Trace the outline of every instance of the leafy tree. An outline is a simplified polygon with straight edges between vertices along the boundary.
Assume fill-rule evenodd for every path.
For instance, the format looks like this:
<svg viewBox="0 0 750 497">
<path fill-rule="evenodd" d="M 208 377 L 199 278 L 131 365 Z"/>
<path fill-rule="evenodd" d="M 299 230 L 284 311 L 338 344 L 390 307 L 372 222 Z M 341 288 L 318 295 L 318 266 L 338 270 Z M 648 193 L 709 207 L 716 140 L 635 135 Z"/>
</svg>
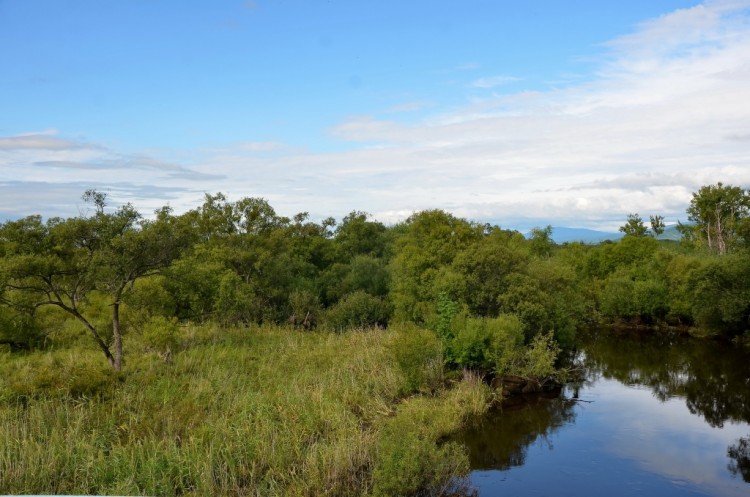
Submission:
<svg viewBox="0 0 750 497">
<path fill-rule="evenodd" d="M 522 272 L 528 263 L 529 257 L 526 243 L 519 234 L 510 234 L 497 229 L 478 242 L 461 252 L 456 258 L 453 265 L 454 271 L 459 275 L 464 283 L 464 288 L 461 296 L 471 312 L 476 315 L 490 317 L 497 316 L 500 311 L 498 296 L 506 291 L 509 284 L 508 277 L 515 273 Z"/>
<path fill-rule="evenodd" d="M 690 220 L 697 224 L 695 228 L 701 240 L 705 242 L 710 250 L 720 255 L 726 254 L 736 242 L 738 237 L 738 230 L 742 230 L 743 222 L 748 216 L 750 209 L 750 193 L 739 187 L 729 185 L 725 186 L 720 182 L 715 185 L 709 185 L 701 187 L 698 192 L 693 193 L 692 199 L 687 211 Z"/>
<path fill-rule="evenodd" d="M 531 252 L 538 257 L 544 258 L 548 258 L 552 255 L 552 251 L 556 243 L 552 239 L 552 235 L 553 229 L 551 225 L 548 225 L 544 228 L 535 227 L 531 230 L 530 243 Z"/>
<path fill-rule="evenodd" d="M 64 311 L 82 323 L 114 369 L 119 371 L 122 366 L 122 336 L 120 309 L 126 295 L 131 292 L 137 280 L 160 271 L 178 256 L 187 241 L 187 233 L 168 208 L 159 209 L 154 220 L 143 219 L 131 205 L 127 204 L 110 213 L 105 212 L 105 194 L 89 190 L 82 198 L 95 203 L 96 213 L 89 217 L 82 216 L 65 220 L 54 218 L 43 223 L 38 215 L 0 224 L 0 240 L 3 256 L 0 268 L 5 289 L 2 298 L 4 303 L 32 312 L 42 306 L 54 306 Z M 107 343 L 105 332 L 86 315 L 85 302 L 95 291 L 106 296 L 111 312 L 111 329 L 112 343 Z"/>
<path fill-rule="evenodd" d="M 664 232 L 665 228 L 664 220 L 663 216 L 659 215 L 651 215 L 650 217 L 651 231 L 654 237 L 658 237 Z"/>
<path fill-rule="evenodd" d="M 341 255 L 341 260 L 346 261 L 351 258 L 358 255 L 369 255 L 375 257 L 382 257 L 384 253 L 386 243 L 385 236 L 386 228 L 382 223 L 368 220 L 369 214 L 358 211 L 353 211 L 344 217 L 340 225 L 336 228 L 335 235 L 335 243 Z"/>
<path fill-rule="evenodd" d="M 434 304 L 440 292 L 445 291 L 445 286 L 452 286 L 450 275 L 446 272 L 455 258 L 463 250 L 482 239 L 485 235 L 484 227 L 466 221 L 441 210 L 431 210 L 417 213 L 409 217 L 402 227 L 396 228 L 399 235 L 394 242 L 394 255 L 391 261 L 391 274 L 392 278 L 391 295 L 395 308 L 395 314 L 398 319 L 424 324 L 431 319 L 434 312 Z M 436 285 L 436 281 L 441 281 L 441 285 Z"/>
<path fill-rule="evenodd" d="M 619 231 L 624 233 L 625 236 L 642 237 L 647 235 L 647 229 L 644 224 L 642 218 L 637 214 L 630 214 L 627 216 L 627 220 L 626 224 L 620 227 Z"/>
</svg>

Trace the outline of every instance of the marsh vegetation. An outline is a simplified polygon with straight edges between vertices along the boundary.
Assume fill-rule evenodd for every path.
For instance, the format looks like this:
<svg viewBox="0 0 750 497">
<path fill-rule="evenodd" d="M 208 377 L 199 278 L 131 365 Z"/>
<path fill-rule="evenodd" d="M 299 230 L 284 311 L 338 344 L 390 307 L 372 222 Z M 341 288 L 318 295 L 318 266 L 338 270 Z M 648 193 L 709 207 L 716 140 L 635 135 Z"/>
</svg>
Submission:
<svg viewBox="0 0 750 497">
<path fill-rule="evenodd" d="M 553 243 L 551 227 L 535 229 L 528 235 L 462 219 L 441 210 L 419 211 L 400 224 L 388 227 L 355 210 L 341 220 L 311 221 L 306 213 L 280 217 L 264 199 L 246 198 L 232 203 L 221 194 L 207 195 L 202 206 L 177 216 L 166 206 L 147 219 L 129 204 L 110 209 L 105 195 L 91 190 L 84 195 L 92 210 L 68 219 L 33 216 L 0 224 L 0 440 L 0 492 L 186 495 L 448 495 L 462 492 L 469 469 L 467 449 L 450 437 L 496 404 L 502 393 L 489 388 L 494 377 L 564 380 L 558 357 L 575 351 L 577 330 L 596 325 L 646 328 L 657 333 L 677 329 L 743 343 L 750 331 L 750 203 L 747 191 L 719 184 L 699 190 L 688 209 L 693 224 L 682 226 L 682 242 L 660 241 L 655 236 L 664 223 L 654 215 L 650 232 L 636 213 L 628 216 L 623 240 L 595 245 Z"/>
</svg>

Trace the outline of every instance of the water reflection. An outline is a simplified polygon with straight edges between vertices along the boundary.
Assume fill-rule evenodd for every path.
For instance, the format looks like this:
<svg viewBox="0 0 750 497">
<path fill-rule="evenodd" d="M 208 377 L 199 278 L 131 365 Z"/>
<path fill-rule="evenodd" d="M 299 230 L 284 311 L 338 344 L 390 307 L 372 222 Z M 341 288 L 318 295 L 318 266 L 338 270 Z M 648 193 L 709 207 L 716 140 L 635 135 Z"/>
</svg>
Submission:
<svg viewBox="0 0 750 497">
<path fill-rule="evenodd" d="M 524 403 L 506 404 L 502 410 L 486 419 L 480 424 L 475 426 L 463 433 L 461 439 L 468 447 L 471 467 L 475 469 L 507 469 L 513 466 L 520 466 L 525 463 L 528 447 L 538 441 L 552 449 L 551 434 L 562 426 L 574 422 L 576 415 L 572 401 L 562 398 L 554 398 L 544 395 L 534 395 L 526 398 Z"/>
<path fill-rule="evenodd" d="M 575 361 L 585 370 L 588 381 L 595 381 L 600 375 L 606 378 L 613 378 L 627 385 L 643 385 L 649 387 L 656 398 L 662 401 L 675 397 L 684 398 L 687 406 L 691 413 L 702 416 L 710 426 L 721 428 L 725 422 L 750 422 L 750 375 L 748 371 L 748 356 L 746 351 L 723 343 L 706 340 L 697 340 L 674 334 L 632 333 L 615 333 L 609 330 L 590 333 L 580 338 L 580 353 Z"/>
<path fill-rule="evenodd" d="M 696 493 L 720 496 L 746 496 L 750 479 L 750 356 L 748 351 L 725 344 L 673 335 L 635 334 L 616 334 L 609 331 L 582 336 L 579 349 L 570 359 L 583 373 L 578 383 L 568 385 L 559 399 L 537 397 L 527 404 L 505 407 L 502 413 L 463 434 L 474 470 L 472 481 L 482 495 L 506 494 L 541 495 L 683 495 Z"/>
<path fill-rule="evenodd" d="M 727 454 L 731 461 L 727 467 L 734 477 L 740 475 L 744 481 L 750 483 L 750 436 L 740 438 L 736 443 L 731 445 L 728 449 Z"/>
</svg>

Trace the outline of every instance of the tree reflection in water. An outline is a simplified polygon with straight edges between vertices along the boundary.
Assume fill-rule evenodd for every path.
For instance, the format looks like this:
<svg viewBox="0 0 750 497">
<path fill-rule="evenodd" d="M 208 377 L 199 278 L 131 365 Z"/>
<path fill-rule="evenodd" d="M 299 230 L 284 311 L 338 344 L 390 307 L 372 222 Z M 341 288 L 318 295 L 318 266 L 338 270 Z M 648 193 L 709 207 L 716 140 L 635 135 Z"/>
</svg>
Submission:
<svg viewBox="0 0 750 497">
<path fill-rule="evenodd" d="M 737 443 L 730 446 L 727 451 L 727 455 L 731 460 L 727 467 L 733 476 L 741 475 L 744 481 L 750 483 L 750 436 L 740 438 Z"/>
<path fill-rule="evenodd" d="M 615 379 L 626 384 L 648 386 L 656 398 L 662 401 L 672 398 L 684 398 L 690 412 L 703 418 L 711 427 L 722 428 L 725 422 L 750 422 L 750 364 L 747 351 L 727 344 L 708 340 L 699 340 L 670 333 L 618 333 L 608 330 L 588 334 L 581 337 L 577 362 L 588 378 L 600 376 Z"/>
<path fill-rule="evenodd" d="M 574 361 L 583 369 L 586 378 L 594 378 L 600 375 L 606 378 L 613 378 L 623 383 L 648 386 L 656 398 L 662 401 L 672 398 L 684 398 L 690 413 L 701 416 L 711 427 L 722 428 L 726 422 L 741 423 L 750 421 L 750 361 L 746 350 L 724 343 L 705 340 L 697 340 L 673 334 L 653 333 L 615 333 L 608 330 L 587 334 L 581 337 L 579 352 Z M 744 481 L 750 483 L 750 436 L 741 438 L 727 449 L 727 455 L 731 460 L 727 467 L 734 476 L 741 475 Z"/>
<path fill-rule="evenodd" d="M 722 428 L 725 423 L 750 423 L 750 358 L 747 350 L 724 343 L 694 339 L 676 334 L 647 332 L 639 333 L 606 331 L 586 333 L 579 337 L 579 349 L 569 357 L 569 363 L 581 371 L 580 383 L 568 385 L 565 391 L 573 398 L 525 397 L 517 406 L 503 406 L 502 411 L 457 436 L 468 448 L 472 468 L 476 470 L 505 470 L 524 464 L 529 447 L 536 442 L 545 443 L 552 447 L 551 438 L 555 431 L 568 424 L 575 423 L 577 393 L 580 388 L 601 378 L 614 379 L 627 385 L 647 386 L 657 400 L 683 399 L 690 412 L 704 419 L 711 427 Z M 739 439 L 726 450 L 730 461 L 727 467 L 732 474 L 750 483 L 750 436 Z"/>
<path fill-rule="evenodd" d="M 505 405 L 502 411 L 490 416 L 481 423 L 459 434 L 459 440 L 468 447 L 471 467 L 475 469 L 492 469 L 503 470 L 515 466 L 520 466 L 524 464 L 528 447 L 536 441 L 540 441 L 552 447 L 550 436 L 559 428 L 575 421 L 574 401 L 542 395 L 526 396 L 515 405 Z"/>
</svg>

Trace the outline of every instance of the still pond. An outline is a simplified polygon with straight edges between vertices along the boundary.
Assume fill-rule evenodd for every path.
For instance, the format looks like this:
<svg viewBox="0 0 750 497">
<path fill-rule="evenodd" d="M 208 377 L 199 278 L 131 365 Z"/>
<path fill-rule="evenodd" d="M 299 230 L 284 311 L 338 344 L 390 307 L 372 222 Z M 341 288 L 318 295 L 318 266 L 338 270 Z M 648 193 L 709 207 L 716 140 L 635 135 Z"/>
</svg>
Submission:
<svg viewBox="0 0 750 497">
<path fill-rule="evenodd" d="M 590 332 L 581 338 L 577 351 L 570 360 L 582 372 L 581 381 L 567 385 L 559 397 L 536 397 L 503 408 L 503 412 L 462 434 L 461 439 L 469 448 L 472 467 L 471 482 L 481 496 L 624 496 L 639 495 L 672 496 L 699 495 L 747 497 L 750 493 L 750 356 L 748 350 L 722 343 L 670 334 L 600 332 Z"/>
</svg>

